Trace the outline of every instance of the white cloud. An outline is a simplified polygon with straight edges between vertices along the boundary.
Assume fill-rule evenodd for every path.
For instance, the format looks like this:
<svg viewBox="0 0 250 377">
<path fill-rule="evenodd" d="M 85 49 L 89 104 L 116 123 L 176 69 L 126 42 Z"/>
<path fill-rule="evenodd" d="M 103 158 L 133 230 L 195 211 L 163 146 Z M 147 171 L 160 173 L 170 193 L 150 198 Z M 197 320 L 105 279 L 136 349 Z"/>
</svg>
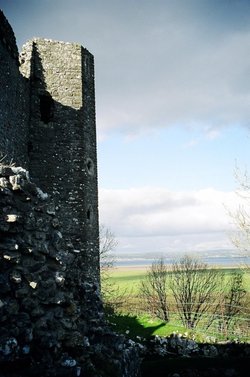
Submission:
<svg viewBox="0 0 250 377">
<path fill-rule="evenodd" d="M 110 227 L 120 241 L 120 249 L 124 251 L 134 251 L 143 252 L 158 251 L 167 249 L 177 251 L 191 249 L 195 251 L 199 251 L 219 248 L 232 248 L 229 238 L 229 234 L 232 230 L 232 220 L 228 214 L 227 209 L 232 209 L 236 207 L 239 200 L 235 193 L 218 191 L 211 188 L 198 191 L 186 192 L 171 192 L 163 188 L 146 187 L 126 190 L 111 190 L 101 189 L 99 194 L 100 200 L 100 222 Z"/>
</svg>

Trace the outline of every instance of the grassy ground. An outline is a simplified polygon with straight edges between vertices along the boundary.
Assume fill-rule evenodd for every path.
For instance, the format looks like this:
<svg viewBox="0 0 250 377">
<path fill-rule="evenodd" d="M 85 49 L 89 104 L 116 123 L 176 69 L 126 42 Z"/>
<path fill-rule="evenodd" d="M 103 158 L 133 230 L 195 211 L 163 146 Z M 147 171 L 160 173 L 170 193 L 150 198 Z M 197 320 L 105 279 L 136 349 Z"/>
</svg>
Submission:
<svg viewBox="0 0 250 377">
<path fill-rule="evenodd" d="M 129 269 L 122 267 L 124 268 L 116 268 L 111 272 L 110 277 L 110 281 L 115 284 L 122 290 L 126 290 L 130 292 L 132 291 L 135 294 L 139 293 L 139 289 L 141 281 L 146 276 L 147 268 L 137 268 Z"/>
<path fill-rule="evenodd" d="M 145 278 L 147 271 L 149 267 L 118 267 L 113 269 L 110 274 L 110 281 L 118 286 L 121 290 L 125 290 L 136 295 L 139 293 L 140 284 L 142 279 Z M 244 286 L 246 290 L 250 293 L 250 273 L 246 273 L 244 276 Z M 225 273 L 227 279 L 232 271 L 238 270 L 237 266 L 236 268 L 222 268 Z"/>
<path fill-rule="evenodd" d="M 184 328 L 177 316 L 172 313 L 170 322 L 166 323 L 161 320 L 151 317 L 147 314 L 139 312 L 133 312 L 136 307 L 136 297 L 140 291 L 140 284 L 142 280 L 146 276 L 147 268 L 118 268 L 113 271 L 110 278 L 112 286 L 118 286 L 120 292 L 125 292 L 125 303 L 134 302 L 134 306 L 132 312 L 121 311 L 107 315 L 107 318 L 110 322 L 115 332 L 125 334 L 131 339 L 141 342 L 143 338 L 148 338 L 155 335 L 162 336 L 168 336 L 176 332 L 183 334 L 188 334 L 188 337 L 195 339 L 198 343 L 218 341 L 228 339 L 238 339 L 245 342 L 250 342 L 250 333 L 247 337 L 245 331 L 240 334 L 225 336 L 221 335 L 212 328 L 208 331 L 203 331 L 202 329 L 198 329 L 191 331 Z M 166 358 L 153 355 L 155 356 L 144 358 L 141 369 L 141 373 L 142 377 L 148 377 L 154 375 L 158 377 L 164 377 L 168 375 L 196 375 L 204 376 L 213 375 L 215 369 L 218 375 L 226 375 L 225 370 L 235 372 L 240 377 L 245 376 L 245 371 L 248 367 L 249 359 L 243 358 L 239 359 L 231 358 L 184 358 Z M 250 298 L 250 273 L 245 274 L 245 287 Z M 235 269 L 225 269 L 226 279 Z"/>
<path fill-rule="evenodd" d="M 115 332 L 128 335 L 131 339 L 136 340 L 139 338 L 147 338 L 151 336 L 168 336 L 174 333 L 184 334 L 190 338 L 194 338 L 198 342 L 203 342 L 218 341 L 230 339 L 235 340 L 237 339 L 248 342 L 250 341 L 250 336 L 244 332 L 240 334 L 229 333 L 224 335 L 220 333 L 212 327 L 210 329 L 206 330 L 199 327 L 192 331 L 185 328 L 177 318 L 171 318 L 171 322 L 167 323 L 155 318 L 151 318 L 149 315 L 141 314 L 135 315 L 118 313 L 107 315 L 107 318 Z"/>
<path fill-rule="evenodd" d="M 119 292 L 124 293 L 124 307 L 120 307 L 118 311 L 115 315 L 111 315 L 108 318 L 118 332 L 127 333 L 132 338 L 136 338 L 137 336 L 146 337 L 153 335 L 166 336 L 177 331 L 181 333 L 187 332 L 187 330 L 183 327 L 181 323 L 173 313 L 171 315 L 171 320 L 168 324 L 155 318 L 151 318 L 148 314 L 136 311 L 136 304 L 137 296 L 140 292 L 140 284 L 142 280 L 146 275 L 148 267 L 138 267 L 128 268 L 122 267 L 120 268 L 115 268 L 110 275 L 110 281 L 113 286 L 119 287 Z M 246 273 L 244 277 L 244 284 L 250 298 L 250 274 Z M 213 337 L 213 336 L 220 337 L 220 336 L 212 327 L 205 335 Z M 227 279 L 229 276 L 235 269 L 229 268 L 231 269 L 223 269 Z M 204 333 L 196 331 L 196 337 L 200 338 L 204 338 Z M 132 303 L 132 310 L 129 309 L 129 303 Z"/>
<path fill-rule="evenodd" d="M 187 330 L 180 324 L 173 324 L 175 323 L 168 324 L 160 320 L 151 318 L 147 315 L 135 315 L 117 314 L 108 316 L 108 318 L 114 329 L 121 333 L 130 335 L 129 337 L 136 340 L 138 337 L 147 338 L 154 335 L 167 336 L 177 331 L 183 333 Z"/>
</svg>

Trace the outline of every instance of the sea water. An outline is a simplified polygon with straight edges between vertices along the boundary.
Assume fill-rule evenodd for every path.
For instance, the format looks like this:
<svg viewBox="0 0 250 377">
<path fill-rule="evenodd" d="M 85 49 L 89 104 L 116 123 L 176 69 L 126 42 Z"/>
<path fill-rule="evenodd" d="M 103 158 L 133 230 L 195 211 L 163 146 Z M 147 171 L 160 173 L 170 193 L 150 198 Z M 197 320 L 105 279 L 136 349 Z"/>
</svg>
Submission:
<svg viewBox="0 0 250 377">
<path fill-rule="evenodd" d="M 212 266 L 225 267 L 241 267 L 245 265 L 250 265 L 250 257 L 236 256 L 231 257 L 223 256 L 218 256 L 214 257 L 199 257 L 200 261 Z M 115 261 L 115 266 L 120 267 L 124 267 L 145 266 L 149 266 L 158 259 L 150 258 L 135 258 L 131 257 L 125 258 L 120 258 L 118 257 Z M 165 264 L 172 264 L 176 258 L 164 258 Z"/>
</svg>

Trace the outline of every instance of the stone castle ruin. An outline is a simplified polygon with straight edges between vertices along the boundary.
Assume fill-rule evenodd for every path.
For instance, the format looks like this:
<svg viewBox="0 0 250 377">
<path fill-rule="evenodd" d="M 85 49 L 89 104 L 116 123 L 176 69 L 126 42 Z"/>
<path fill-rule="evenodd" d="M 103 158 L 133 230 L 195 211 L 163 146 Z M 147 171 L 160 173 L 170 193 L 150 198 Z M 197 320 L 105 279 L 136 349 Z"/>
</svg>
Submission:
<svg viewBox="0 0 250 377">
<path fill-rule="evenodd" d="M 94 60 L 92 55 L 80 45 L 43 39 L 34 39 L 25 44 L 19 56 L 13 31 L 4 15 L 0 10 L 0 303 L 0 376 L 7 376 L 127 376 L 131 377 L 137 375 L 137 362 L 134 357 L 135 353 L 123 338 L 113 333 L 106 324 L 99 292 L 98 204 L 94 80 Z"/>
</svg>

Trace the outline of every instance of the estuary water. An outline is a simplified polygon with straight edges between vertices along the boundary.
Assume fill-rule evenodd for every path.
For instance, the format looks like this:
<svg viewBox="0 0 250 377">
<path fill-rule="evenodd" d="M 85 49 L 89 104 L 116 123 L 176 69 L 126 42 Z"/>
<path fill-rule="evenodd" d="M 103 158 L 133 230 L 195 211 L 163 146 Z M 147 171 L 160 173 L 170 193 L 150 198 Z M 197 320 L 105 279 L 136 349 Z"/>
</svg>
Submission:
<svg viewBox="0 0 250 377">
<path fill-rule="evenodd" d="M 210 257 L 199 257 L 200 260 L 205 263 L 212 266 L 223 267 L 241 267 L 245 265 L 250 265 L 250 257 L 234 256 L 226 257 L 228 256 L 212 256 Z M 115 266 L 120 267 L 150 266 L 154 262 L 158 259 L 156 258 L 136 258 L 131 257 L 125 258 L 126 257 L 120 258 L 118 257 L 115 261 Z M 166 264 L 172 264 L 175 258 L 164 258 Z"/>
</svg>

